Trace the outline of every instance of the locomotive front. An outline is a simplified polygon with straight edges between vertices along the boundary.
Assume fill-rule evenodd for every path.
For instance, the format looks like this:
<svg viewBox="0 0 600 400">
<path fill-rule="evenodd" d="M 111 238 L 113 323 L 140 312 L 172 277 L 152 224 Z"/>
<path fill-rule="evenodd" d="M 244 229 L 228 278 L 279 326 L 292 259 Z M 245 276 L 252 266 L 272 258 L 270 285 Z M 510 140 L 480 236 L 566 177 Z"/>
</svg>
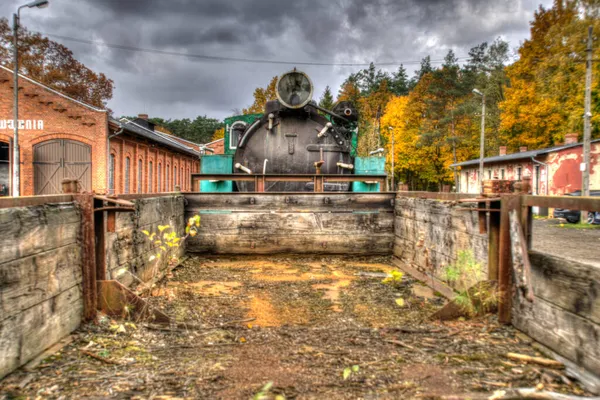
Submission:
<svg viewBox="0 0 600 400">
<path fill-rule="evenodd" d="M 341 102 L 335 105 L 331 111 L 320 107 L 312 100 L 314 85 L 305 73 L 294 70 L 280 76 L 276 86 L 277 100 L 267 101 L 264 114 L 251 124 L 239 123 L 231 124 L 229 134 L 237 143 L 233 161 L 234 173 L 263 174 L 315 174 L 320 167 L 320 174 L 352 174 L 353 164 L 352 138 L 355 133 L 358 116 L 355 108 L 348 102 Z M 312 183 L 292 182 L 274 182 L 265 187 L 265 191 L 313 191 Z M 324 190 L 329 191 L 343 191 L 350 190 L 348 184 L 327 184 Z M 236 182 L 239 191 L 250 191 L 255 190 L 253 182 Z"/>
</svg>

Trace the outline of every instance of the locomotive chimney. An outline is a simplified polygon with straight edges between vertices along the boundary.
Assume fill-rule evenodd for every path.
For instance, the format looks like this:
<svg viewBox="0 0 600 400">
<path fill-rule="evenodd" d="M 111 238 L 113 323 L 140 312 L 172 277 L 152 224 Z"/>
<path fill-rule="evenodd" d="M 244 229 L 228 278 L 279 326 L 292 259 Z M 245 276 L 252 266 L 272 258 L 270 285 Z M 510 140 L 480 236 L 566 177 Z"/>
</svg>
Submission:
<svg viewBox="0 0 600 400">
<path fill-rule="evenodd" d="M 149 118 L 148 114 L 138 114 L 138 118 L 146 120 L 150 119 Z"/>
<path fill-rule="evenodd" d="M 508 146 L 500 146 L 499 149 L 499 155 L 502 156 L 506 155 L 507 147 Z"/>
</svg>

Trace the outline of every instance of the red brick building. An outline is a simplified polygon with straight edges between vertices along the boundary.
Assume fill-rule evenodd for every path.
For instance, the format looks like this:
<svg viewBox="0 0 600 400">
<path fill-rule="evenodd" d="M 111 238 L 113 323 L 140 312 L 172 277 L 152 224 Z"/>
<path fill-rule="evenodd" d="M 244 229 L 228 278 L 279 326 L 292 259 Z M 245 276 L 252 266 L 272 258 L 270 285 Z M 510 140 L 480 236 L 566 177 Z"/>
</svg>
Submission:
<svg viewBox="0 0 600 400">
<path fill-rule="evenodd" d="M 498 156 L 484 158 L 484 180 L 499 179 L 520 180 L 525 176 L 531 177 L 532 193 L 542 195 L 562 195 L 582 189 L 582 173 L 579 166 L 583 161 L 582 151 L 583 145 L 579 143 L 577 134 L 566 134 L 564 145 L 535 150 L 529 150 L 525 147 L 521 147 L 518 153 L 506 154 L 506 146 L 501 146 Z M 479 193 L 479 158 L 454 164 L 450 167 L 456 168 L 460 178 L 458 191 L 462 193 Z M 591 151 L 590 189 L 595 190 L 600 189 L 600 139 L 592 140 Z"/>
<path fill-rule="evenodd" d="M 19 85 L 19 135 L 21 182 L 21 195 L 53 194 L 62 192 L 61 181 L 66 178 L 78 178 L 82 190 L 100 193 L 144 193 L 173 191 L 176 185 L 182 190 L 190 190 L 190 174 L 199 171 L 199 153 L 197 145 L 154 130 L 154 126 L 142 117 L 132 121 L 119 121 L 109 117 L 107 111 L 78 101 L 20 74 Z M 13 90 L 12 71 L 0 65 L 0 195 L 10 195 L 13 125 Z"/>
<path fill-rule="evenodd" d="M 208 143 L 203 146 L 205 147 L 212 150 L 213 151 L 209 154 L 224 154 L 224 139 L 222 138 Z"/>
</svg>

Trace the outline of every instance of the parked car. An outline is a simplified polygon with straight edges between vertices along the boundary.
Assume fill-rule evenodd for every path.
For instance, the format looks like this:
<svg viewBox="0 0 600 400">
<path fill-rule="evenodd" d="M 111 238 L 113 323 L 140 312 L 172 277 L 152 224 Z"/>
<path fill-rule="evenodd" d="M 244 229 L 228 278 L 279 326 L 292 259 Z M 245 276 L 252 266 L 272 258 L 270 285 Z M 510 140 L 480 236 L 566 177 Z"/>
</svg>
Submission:
<svg viewBox="0 0 600 400">
<path fill-rule="evenodd" d="M 555 208 L 553 214 L 554 218 L 561 218 L 565 219 L 570 223 L 579 223 L 581 216 L 580 210 L 575 210 Z M 594 212 L 589 212 L 588 217 L 588 223 L 595 224 L 600 224 L 600 211 L 596 211 Z M 590 190 L 590 196 L 600 196 L 600 190 Z M 581 191 L 579 190 L 571 193 L 567 194 L 567 196 L 581 196 Z"/>
</svg>

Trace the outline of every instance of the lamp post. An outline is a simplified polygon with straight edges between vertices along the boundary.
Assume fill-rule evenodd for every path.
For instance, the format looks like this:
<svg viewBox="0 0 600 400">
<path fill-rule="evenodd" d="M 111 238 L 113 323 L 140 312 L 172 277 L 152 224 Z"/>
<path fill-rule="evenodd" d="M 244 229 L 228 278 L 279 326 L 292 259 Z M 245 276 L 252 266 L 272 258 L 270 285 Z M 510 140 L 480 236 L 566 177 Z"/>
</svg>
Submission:
<svg viewBox="0 0 600 400">
<path fill-rule="evenodd" d="M 472 92 L 482 98 L 482 109 L 481 122 L 480 145 L 479 172 L 479 183 L 480 193 L 483 193 L 484 156 L 484 150 L 485 128 L 485 94 L 478 90 L 479 89 L 474 88 Z"/>
<path fill-rule="evenodd" d="M 391 152 L 392 152 L 391 159 L 391 192 L 395 191 L 395 180 L 394 161 L 395 157 L 394 146 L 394 130 L 392 126 L 389 127 L 389 128 L 391 135 L 391 143 L 392 147 Z"/>
<path fill-rule="evenodd" d="M 20 196 L 20 158 L 18 136 L 18 69 L 18 31 L 20 19 L 20 12 L 22 8 L 43 8 L 49 5 L 49 0 L 36 0 L 21 6 L 17 9 L 17 13 L 13 14 L 13 46 L 14 68 L 14 117 L 13 122 L 14 126 L 13 145 L 13 154 L 12 165 L 13 169 L 12 190 L 12 196 Z"/>
</svg>

